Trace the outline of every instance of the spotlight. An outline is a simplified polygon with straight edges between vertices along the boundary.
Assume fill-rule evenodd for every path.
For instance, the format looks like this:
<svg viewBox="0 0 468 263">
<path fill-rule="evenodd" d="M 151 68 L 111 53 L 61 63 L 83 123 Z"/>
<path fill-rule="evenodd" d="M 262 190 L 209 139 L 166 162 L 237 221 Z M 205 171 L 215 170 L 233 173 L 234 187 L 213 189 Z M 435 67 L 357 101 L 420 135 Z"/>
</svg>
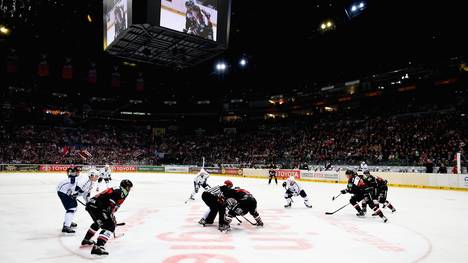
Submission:
<svg viewBox="0 0 468 263">
<path fill-rule="evenodd" d="M 226 63 L 222 62 L 218 62 L 215 67 L 217 68 L 215 69 L 219 72 L 224 72 L 227 68 L 227 67 Z"/>
<path fill-rule="evenodd" d="M 0 26 L 0 34 L 7 35 L 10 33 L 10 29 L 5 26 L 1 25 Z"/>
<path fill-rule="evenodd" d="M 247 60 L 244 58 L 242 58 L 239 62 L 240 66 L 245 67 L 247 64 Z"/>
</svg>

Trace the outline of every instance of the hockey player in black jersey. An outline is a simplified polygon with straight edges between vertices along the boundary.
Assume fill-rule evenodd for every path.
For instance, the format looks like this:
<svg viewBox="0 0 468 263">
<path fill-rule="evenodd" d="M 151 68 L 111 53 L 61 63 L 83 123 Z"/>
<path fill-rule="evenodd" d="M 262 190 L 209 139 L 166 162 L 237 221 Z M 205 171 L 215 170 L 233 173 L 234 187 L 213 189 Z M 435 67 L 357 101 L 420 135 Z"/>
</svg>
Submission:
<svg viewBox="0 0 468 263">
<path fill-rule="evenodd" d="M 219 213 L 219 230 L 223 231 L 229 229 L 229 225 L 225 221 L 225 213 L 226 207 L 224 193 L 233 186 L 232 182 L 230 180 L 226 180 L 223 185 L 213 187 L 207 190 L 202 193 L 202 199 L 209 208 L 209 211 L 206 212 L 204 216 L 200 219 L 199 224 L 202 224 L 204 226 L 207 224 L 213 224 L 217 214 Z"/>
<path fill-rule="evenodd" d="M 270 184 L 272 180 L 273 176 L 274 177 L 276 185 L 278 185 L 278 182 L 276 174 L 276 168 L 273 164 L 270 166 L 269 173 L 269 179 L 268 184 Z"/>
<path fill-rule="evenodd" d="M 376 177 L 376 194 L 378 202 L 383 205 L 382 208 L 386 208 L 387 207 L 394 213 L 396 210 L 392 204 L 387 200 L 387 193 L 388 191 L 387 180 L 384 179 L 379 177 Z"/>
<path fill-rule="evenodd" d="M 350 193 L 353 195 L 350 200 L 350 202 L 355 208 L 358 211 L 357 216 L 364 216 L 365 214 L 360 207 L 359 202 L 365 198 L 371 201 L 366 201 L 370 208 L 373 209 L 375 214 L 382 218 L 384 222 L 387 222 L 387 218 L 383 214 L 378 205 L 375 205 L 372 199 L 371 194 L 367 191 L 369 189 L 363 179 L 358 176 L 357 173 L 351 170 L 347 170 L 346 173 L 348 180 L 347 188 L 340 191 L 343 194 Z"/>
<path fill-rule="evenodd" d="M 120 182 L 120 187 L 110 188 L 91 198 L 87 204 L 86 209 L 94 221 L 87 232 L 81 244 L 84 245 L 93 245 L 91 252 L 91 254 L 102 255 L 108 255 L 108 253 L 105 249 L 104 246 L 111 237 L 116 227 L 116 220 L 114 214 L 125 200 L 133 186 L 132 181 L 125 179 Z M 91 239 L 100 228 L 101 230 L 96 243 Z"/>
<path fill-rule="evenodd" d="M 240 216 L 244 216 L 248 213 L 250 213 L 257 223 L 257 226 L 263 226 L 263 222 L 257 210 L 257 202 L 251 193 L 244 189 L 238 188 L 240 187 L 236 187 L 228 190 L 224 193 L 226 199 L 227 209 L 227 214 L 226 221 L 228 224 L 232 221 L 232 217 Z"/>
<path fill-rule="evenodd" d="M 365 188 L 363 189 L 364 193 L 364 197 L 361 204 L 362 206 L 362 210 L 364 214 L 367 212 L 367 206 L 372 207 L 368 204 L 373 201 L 375 205 L 375 201 L 377 198 L 377 185 L 376 178 L 370 174 L 369 170 L 365 170 L 362 174 L 358 174 L 359 177 L 363 180 L 365 184 Z"/>
</svg>

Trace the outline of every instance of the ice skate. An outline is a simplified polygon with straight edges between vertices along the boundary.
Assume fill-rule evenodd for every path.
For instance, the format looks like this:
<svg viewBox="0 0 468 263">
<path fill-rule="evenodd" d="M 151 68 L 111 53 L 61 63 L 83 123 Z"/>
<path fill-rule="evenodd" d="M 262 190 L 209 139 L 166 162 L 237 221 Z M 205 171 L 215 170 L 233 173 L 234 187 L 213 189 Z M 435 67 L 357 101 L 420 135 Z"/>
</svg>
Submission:
<svg viewBox="0 0 468 263">
<path fill-rule="evenodd" d="M 91 254 L 100 255 L 107 255 L 109 254 L 105 249 L 103 246 L 100 246 L 94 245 L 91 251 Z"/>
</svg>

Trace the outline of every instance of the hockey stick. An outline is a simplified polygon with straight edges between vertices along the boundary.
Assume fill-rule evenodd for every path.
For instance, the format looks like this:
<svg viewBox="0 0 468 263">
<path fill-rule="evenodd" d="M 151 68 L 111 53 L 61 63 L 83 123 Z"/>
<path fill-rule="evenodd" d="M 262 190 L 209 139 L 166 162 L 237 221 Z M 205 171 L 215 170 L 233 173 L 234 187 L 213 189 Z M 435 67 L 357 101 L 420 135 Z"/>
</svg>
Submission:
<svg viewBox="0 0 468 263">
<path fill-rule="evenodd" d="M 342 193 L 338 194 L 337 196 L 333 196 L 332 201 L 333 201 L 339 197 Z"/>
<path fill-rule="evenodd" d="M 86 204 L 81 201 L 78 199 L 76 199 L 79 203 L 86 207 Z"/>
<path fill-rule="evenodd" d="M 235 217 L 238 222 L 238 226 L 239 225 L 243 222 L 236 216 Z"/>
<path fill-rule="evenodd" d="M 256 226 L 257 224 L 258 223 L 254 223 L 252 222 L 248 219 L 242 215 L 241 215 L 244 219 L 252 225 Z"/>
<path fill-rule="evenodd" d="M 191 198 L 189 198 L 183 203 L 187 204 L 189 200 L 195 200 Z"/>
<path fill-rule="evenodd" d="M 202 157 L 202 169 L 204 169 L 205 161 L 205 157 Z"/>
<path fill-rule="evenodd" d="M 347 203 L 347 204 L 332 212 L 327 212 L 324 214 L 328 215 L 331 215 L 341 210 L 350 204 L 351 203 Z"/>
</svg>

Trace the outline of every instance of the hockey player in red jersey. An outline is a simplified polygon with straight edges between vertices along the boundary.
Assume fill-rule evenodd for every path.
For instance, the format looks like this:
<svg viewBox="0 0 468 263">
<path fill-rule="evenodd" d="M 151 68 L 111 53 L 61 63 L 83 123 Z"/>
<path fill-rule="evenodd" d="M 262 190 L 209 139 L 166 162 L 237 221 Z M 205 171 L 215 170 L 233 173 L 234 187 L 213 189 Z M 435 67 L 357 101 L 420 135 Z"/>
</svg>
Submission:
<svg viewBox="0 0 468 263">
<path fill-rule="evenodd" d="M 383 205 L 382 208 L 384 208 L 388 207 L 392 212 L 393 214 L 396 210 L 395 208 L 387 199 L 387 193 L 388 191 L 387 180 L 384 179 L 379 177 L 376 177 L 376 184 L 377 182 L 376 193 L 378 202 Z"/>
<path fill-rule="evenodd" d="M 384 216 L 378 205 L 375 205 L 371 194 L 369 191 L 371 187 L 367 187 L 365 181 L 357 175 L 357 173 L 351 170 L 347 170 L 346 173 L 348 180 L 347 188 L 340 191 L 343 194 L 349 193 L 353 195 L 350 200 L 350 202 L 355 208 L 358 211 L 357 216 L 363 216 L 366 214 L 362 210 L 358 202 L 359 202 L 365 199 L 365 203 L 367 203 L 371 209 L 373 209 L 375 214 L 382 218 L 385 223 L 388 219 Z"/>
<path fill-rule="evenodd" d="M 120 184 L 121 187 L 109 188 L 90 199 L 86 206 L 86 209 L 94 221 L 87 232 L 81 244 L 84 245 L 93 245 L 91 252 L 91 254 L 102 255 L 107 255 L 108 253 L 104 247 L 108 239 L 110 239 L 116 227 L 116 222 L 114 214 L 124 201 L 128 195 L 133 185 L 131 181 L 127 179 L 123 179 Z M 100 232 L 96 243 L 91 239 L 99 229 L 103 229 Z"/>
<path fill-rule="evenodd" d="M 244 216 L 248 213 L 250 213 L 257 223 L 255 224 L 258 226 L 263 226 L 263 222 L 257 210 L 257 202 L 251 193 L 244 189 L 238 187 L 234 187 L 236 188 L 226 190 L 224 194 L 226 198 L 227 210 L 227 219 L 226 221 L 228 224 L 232 221 L 232 217 L 240 216 Z"/>
</svg>

